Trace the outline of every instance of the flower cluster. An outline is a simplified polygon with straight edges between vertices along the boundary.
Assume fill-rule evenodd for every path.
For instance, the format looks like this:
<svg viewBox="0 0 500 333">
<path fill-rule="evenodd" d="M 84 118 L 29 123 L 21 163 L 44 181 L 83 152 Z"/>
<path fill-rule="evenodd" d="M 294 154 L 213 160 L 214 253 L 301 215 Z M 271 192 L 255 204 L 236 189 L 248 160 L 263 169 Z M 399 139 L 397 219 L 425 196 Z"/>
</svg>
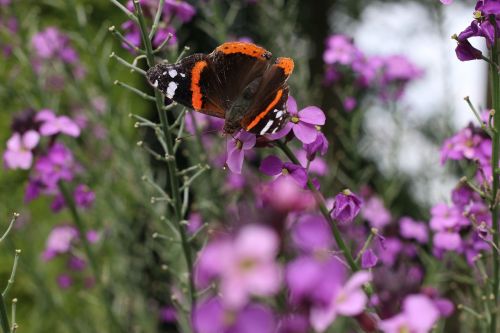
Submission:
<svg viewBox="0 0 500 333">
<path fill-rule="evenodd" d="M 30 170 L 29 181 L 25 195 L 26 201 L 34 200 L 42 194 L 54 197 L 51 206 L 54 211 L 60 211 L 65 205 L 65 201 L 59 189 L 60 182 L 72 182 L 77 174 L 82 170 L 81 166 L 77 163 L 70 149 L 58 138 L 62 135 L 73 137 L 79 137 L 81 131 L 80 127 L 74 120 L 67 116 L 57 116 L 53 110 L 44 109 L 39 111 L 27 110 L 14 119 L 12 126 L 13 133 L 7 142 L 7 148 L 3 155 L 4 166 L 8 169 L 17 169 Z M 89 208 L 94 200 L 94 194 L 85 184 L 79 184 L 75 189 L 73 195 L 76 204 L 83 208 Z M 41 138 L 46 138 L 48 142 L 42 143 Z"/>
<path fill-rule="evenodd" d="M 62 258 L 65 262 L 65 270 L 58 275 L 57 282 L 61 289 L 67 289 L 75 283 L 82 283 L 85 287 L 89 288 L 93 286 L 94 280 L 92 276 L 82 277 L 80 273 L 86 270 L 87 265 L 87 261 L 78 254 L 78 249 L 82 235 L 80 235 L 76 228 L 70 225 L 59 225 L 52 229 L 47 239 L 45 249 L 42 255 L 43 260 L 48 261 L 58 258 Z M 98 231 L 90 230 L 84 236 L 91 245 L 99 241 L 100 237 Z"/>
<path fill-rule="evenodd" d="M 175 26 L 191 21 L 196 13 L 196 9 L 191 5 L 184 1 L 170 0 L 166 0 L 163 9 L 156 33 L 152 40 L 153 47 L 158 47 L 168 39 L 167 45 L 174 45 L 177 43 L 176 30 Z M 129 43 L 136 47 L 141 47 L 141 38 L 140 31 L 136 23 L 131 20 L 128 20 L 122 24 L 122 28 L 125 32 L 124 36 Z M 152 19 L 154 18 L 158 9 L 159 1 L 157 0 L 141 0 L 140 3 L 142 9 L 145 17 Z M 134 13 L 134 7 L 133 2 L 130 0 L 127 3 L 127 9 Z M 129 45 L 123 42 L 123 46 L 127 49 L 131 50 Z"/>
<path fill-rule="evenodd" d="M 473 46 L 468 39 L 475 37 L 480 37 L 485 39 L 487 47 L 491 48 L 495 42 L 499 30 L 500 10 L 500 2 L 493 0 L 479 0 L 476 4 L 474 14 L 474 19 L 468 27 L 458 35 L 454 35 L 453 38 L 457 41 L 456 54 L 458 59 L 462 61 L 466 61 L 478 59 L 482 59 L 483 55 L 481 51 Z"/>
<path fill-rule="evenodd" d="M 331 35 L 326 42 L 326 48 L 323 54 L 323 59 L 326 65 L 325 82 L 327 85 L 338 84 L 339 87 L 347 87 L 345 97 L 343 97 L 344 107 L 345 111 L 352 111 L 357 105 L 356 101 L 364 91 L 370 90 L 375 92 L 383 101 L 397 100 L 403 95 L 405 88 L 408 83 L 422 75 L 422 70 L 412 63 L 405 57 L 401 55 L 379 56 L 369 56 L 363 53 L 354 43 L 352 39 L 344 35 Z"/>
</svg>

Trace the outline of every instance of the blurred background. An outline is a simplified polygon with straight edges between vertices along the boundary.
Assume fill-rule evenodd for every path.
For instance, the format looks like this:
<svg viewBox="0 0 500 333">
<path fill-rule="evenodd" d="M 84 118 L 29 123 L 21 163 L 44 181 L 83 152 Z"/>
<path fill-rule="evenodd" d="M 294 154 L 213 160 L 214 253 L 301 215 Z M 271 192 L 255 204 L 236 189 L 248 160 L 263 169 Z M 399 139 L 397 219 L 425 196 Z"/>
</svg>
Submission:
<svg viewBox="0 0 500 333">
<path fill-rule="evenodd" d="M 449 37 L 469 24 L 472 16 L 472 3 L 458 1 L 444 9 L 438 0 L 406 1 L 345 0 L 246 0 L 183 1 L 190 6 L 172 10 L 164 28 L 175 35 L 159 55 L 173 63 L 185 45 L 189 47 L 185 54 L 199 52 L 208 53 L 225 40 L 250 40 L 270 50 L 274 56 L 288 56 L 295 60 L 295 71 L 289 82 L 299 106 L 316 105 L 328 114 L 324 132 L 331 144 L 325 162 L 323 189 L 330 196 L 347 187 L 369 197 L 375 194 L 394 220 L 405 214 L 427 222 L 430 207 L 439 202 L 449 202 L 449 193 L 458 181 L 461 169 L 440 164 L 440 151 L 443 140 L 470 122 L 473 116 L 463 98 L 468 95 L 479 110 L 486 108 L 487 66 L 480 62 L 461 63 L 454 54 L 456 43 Z M 133 42 L 138 35 L 127 23 L 127 16 L 112 1 L 97 0 L 0 0 L 0 152 L 3 156 L 8 149 L 7 142 L 17 129 L 29 123 L 33 112 L 48 109 L 57 115 L 68 115 L 82 131 L 79 137 L 61 135 L 78 162 L 73 186 L 83 185 L 90 196 L 81 216 L 88 229 L 96 233 L 89 240 L 101 266 L 101 273 L 115 311 L 131 332 L 174 332 L 169 268 L 179 252 L 151 235 L 165 232 L 164 207 L 151 199 L 153 190 L 147 179 L 165 182 L 163 166 L 136 144 L 140 140 L 156 150 L 158 144 L 150 130 L 136 127 L 132 113 L 158 122 L 152 103 L 113 83 L 117 80 L 142 90 L 149 89 L 144 79 L 121 64 L 112 53 L 130 62 L 139 55 L 108 31 L 111 26 Z M 15 248 L 22 250 L 14 282 L 8 298 L 17 297 L 17 320 L 23 332 L 103 332 L 98 324 L 108 317 L 87 263 L 74 263 L 83 257 L 83 248 L 76 246 L 70 256 L 64 251 L 64 240 L 73 237 L 63 229 L 72 223 L 71 210 L 58 208 L 58 198 L 50 193 L 32 193 L 36 175 L 31 171 L 3 167 L 0 172 L 0 230 L 7 230 L 13 211 L 20 214 L 11 232 L 0 245 L 0 281 L 5 284 L 11 274 Z M 215 163 L 207 176 L 214 182 L 210 185 L 199 179 L 194 197 L 198 200 L 189 210 L 204 221 L 219 221 L 231 214 L 214 206 L 214 198 L 234 198 L 222 185 L 229 172 Z M 358 70 L 349 59 L 342 58 L 350 47 L 356 47 L 356 53 L 377 63 L 392 59 L 396 74 L 382 83 L 368 80 L 361 85 L 353 75 Z M 185 139 L 181 155 L 186 164 L 196 155 L 193 142 Z M 332 36 L 344 36 L 342 51 L 330 43 Z M 223 149 L 225 140 L 213 134 L 210 138 Z M 137 66 L 146 69 L 144 59 L 138 58 Z"/>
</svg>

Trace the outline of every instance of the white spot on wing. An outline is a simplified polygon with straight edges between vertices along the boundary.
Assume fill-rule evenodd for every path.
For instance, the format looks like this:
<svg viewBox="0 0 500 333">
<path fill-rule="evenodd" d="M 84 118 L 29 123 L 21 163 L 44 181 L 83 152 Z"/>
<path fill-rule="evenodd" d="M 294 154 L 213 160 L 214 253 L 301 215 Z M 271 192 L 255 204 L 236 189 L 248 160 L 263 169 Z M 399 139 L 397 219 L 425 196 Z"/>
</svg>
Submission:
<svg viewBox="0 0 500 333">
<path fill-rule="evenodd" d="M 176 90 L 178 86 L 177 83 L 173 82 L 169 82 L 167 89 L 167 95 L 166 93 L 167 98 L 172 99 L 174 97 L 175 93 Z"/>
<path fill-rule="evenodd" d="M 261 130 L 260 135 L 262 135 L 266 133 L 272 125 L 274 121 L 273 120 L 269 120 L 263 129 Z"/>
<path fill-rule="evenodd" d="M 167 71 L 165 71 L 161 74 L 164 76 L 167 75 Z"/>
<path fill-rule="evenodd" d="M 275 127 L 271 133 L 272 134 L 274 134 L 278 131 L 279 127 Z"/>
<path fill-rule="evenodd" d="M 158 80 L 155 80 L 153 84 L 153 87 L 157 88 L 158 86 Z"/>
<path fill-rule="evenodd" d="M 275 108 L 275 111 L 277 111 L 276 116 L 276 118 L 281 118 L 282 114 L 283 116 L 283 111 L 279 110 L 280 111 L 276 110 Z"/>
<path fill-rule="evenodd" d="M 175 69 L 172 69 L 168 71 L 168 73 L 172 79 L 173 78 L 176 77 L 178 73 L 177 72 Z"/>
<path fill-rule="evenodd" d="M 186 77 L 186 74 L 182 73 L 180 73 L 181 77 L 184 77 L 182 78 Z"/>
</svg>

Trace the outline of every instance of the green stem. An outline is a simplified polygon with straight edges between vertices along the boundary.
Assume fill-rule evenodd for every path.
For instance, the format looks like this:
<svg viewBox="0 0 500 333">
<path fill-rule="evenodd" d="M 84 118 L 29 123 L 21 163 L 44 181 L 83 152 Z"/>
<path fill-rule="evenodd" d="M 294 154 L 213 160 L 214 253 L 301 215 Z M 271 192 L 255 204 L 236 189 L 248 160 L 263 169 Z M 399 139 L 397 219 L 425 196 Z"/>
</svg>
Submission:
<svg viewBox="0 0 500 333">
<path fill-rule="evenodd" d="M 332 232 L 338 246 L 342 252 L 349 266 L 354 273 L 360 269 L 358 265 L 354 260 L 351 252 L 346 245 L 343 239 L 336 223 L 331 216 L 326 206 L 325 201 L 322 195 L 316 188 L 312 182 L 308 174 L 307 184 L 309 189 L 313 192 L 314 196 L 322 214 L 328 222 L 332 230 Z M 277 145 L 290 160 L 297 165 L 301 165 L 297 158 L 294 154 L 289 148 L 286 144 L 280 141 L 276 141 Z"/>
<path fill-rule="evenodd" d="M 492 107 L 495 111 L 493 120 L 494 124 L 493 138 L 492 159 L 493 180 L 492 191 L 492 200 L 491 209 L 492 217 L 493 239 L 494 244 L 498 247 L 499 245 L 499 215 L 497 198 L 497 194 L 499 187 L 498 167 L 499 161 L 500 137 L 500 81 L 499 74 L 497 70 L 497 66 L 492 65 L 490 66 L 491 74 L 491 85 Z M 500 269 L 500 255 L 498 251 L 493 250 L 493 281 L 494 309 L 498 309 Z M 496 332 L 497 324 L 497 316 L 495 311 L 490 324 L 490 332 L 492 333 Z M 492 60 L 496 65 L 498 61 L 498 46 L 495 42 L 492 52 Z"/>
<path fill-rule="evenodd" d="M 3 296 L 0 296 L 0 322 L 3 332 L 4 333 L 10 333 L 10 329 L 9 322 L 6 309 L 5 302 Z"/>
<path fill-rule="evenodd" d="M 125 332 L 125 331 L 117 319 L 112 309 L 112 305 L 110 299 L 110 294 L 108 288 L 107 288 L 101 284 L 100 273 L 99 267 L 86 236 L 86 229 L 84 223 L 79 214 L 72 196 L 63 182 L 58 182 L 59 189 L 70 211 L 74 223 L 79 233 L 81 242 L 82 242 L 84 251 L 89 262 L 98 288 L 102 295 L 110 322 L 113 327 L 118 328 L 118 332 Z"/>
<path fill-rule="evenodd" d="M 187 266 L 188 272 L 189 295 L 191 303 L 191 309 L 195 307 L 196 297 L 193 275 L 193 260 L 187 234 L 186 228 L 180 223 L 182 219 L 182 213 L 181 198 L 177 174 L 177 169 L 173 146 L 172 137 L 166 115 L 163 109 L 163 97 L 159 91 L 155 88 L 155 100 L 158 114 L 160 119 L 166 145 L 166 149 L 167 171 L 170 185 L 171 197 L 174 203 L 174 212 L 177 223 L 176 224 L 178 228 L 181 239 L 182 248 Z M 149 67 L 155 66 L 154 53 L 150 39 L 147 30 L 142 10 L 138 0 L 134 0 L 134 4 L 144 47 L 145 49 L 147 62 Z"/>
</svg>

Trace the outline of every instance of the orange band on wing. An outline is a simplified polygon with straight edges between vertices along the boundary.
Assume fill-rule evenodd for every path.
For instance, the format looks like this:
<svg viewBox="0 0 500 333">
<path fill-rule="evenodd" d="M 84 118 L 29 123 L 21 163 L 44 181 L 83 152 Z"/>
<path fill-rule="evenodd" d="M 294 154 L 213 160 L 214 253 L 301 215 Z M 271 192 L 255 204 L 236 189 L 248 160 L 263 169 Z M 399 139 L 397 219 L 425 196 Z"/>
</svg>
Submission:
<svg viewBox="0 0 500 333">
<path fill-rule="evenodd" d="M 264 118 L 269 111 L 278 103 L 281 98 L 283 94 L 283 90 L 281 89 L 279 90 L 278 90 L 276 95 L 273 101 L 268 105 L 266 109 L 262 112 L 249 124 L 245 130 L 248 131 L 250 130 L 258 124 L 262 118 Z"/>
<path fill-rule="evenodd" d="M 253 57 L 265 59 L 270 59 L 272 55 L 271 53 L 263 48 L 251 43 L 241 42 L 227 42 L 217 47 L 216 50 L 225 54 L 242 53 Z"/>
<path fill-rule="evenodd" d="M 292 59 L 290 58 L 278 58 L 276 61 L 276 65 L 284 70 L 285 75 L 290 75 L 292 72 L 294 68 L 294 63 Z"/>
<path fill-rule="evenodd" d="M 201 89 L 199 83 L 201 78 L 201 74 L 204 69 L 208 65 L 206 61 L 197 61 L 192 69 L 191 78 L 192 103 L 193 108 L 196 110 L 200 110 L 202 107 L 202 97 Z"/>
</svg>

